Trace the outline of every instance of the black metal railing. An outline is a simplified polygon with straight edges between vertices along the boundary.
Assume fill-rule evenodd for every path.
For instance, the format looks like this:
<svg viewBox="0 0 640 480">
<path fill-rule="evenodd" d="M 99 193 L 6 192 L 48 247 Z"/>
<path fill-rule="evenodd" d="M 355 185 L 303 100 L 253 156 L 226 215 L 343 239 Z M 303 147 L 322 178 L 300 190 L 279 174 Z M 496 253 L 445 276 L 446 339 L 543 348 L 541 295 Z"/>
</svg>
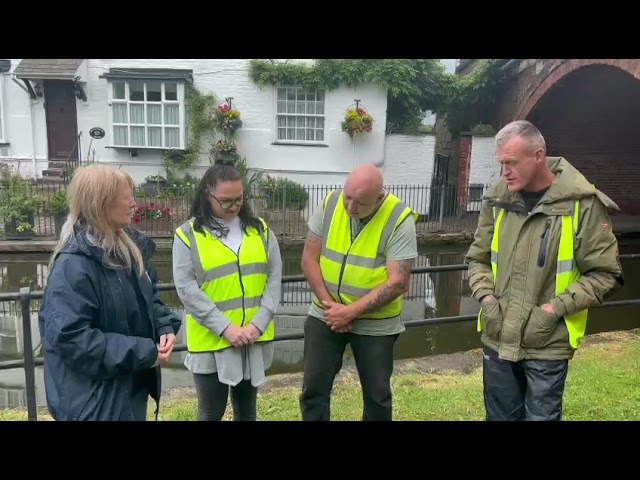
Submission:
<svg viewBox="0 0 640 480">
<path fill-rule="evenodd" d="M 13 301 L 20 301 L 23 327 L 23 360 L 15 360 L 0 362 L 0 370 L 20 368 L 25 368 L 25 375 L 28 421 L 37 421 L 36 389 L 35 382 L 35 367 L 43 365 L 43 358 L 35 358 L 32 342 L 31 321 L 31 310 L 30 305 L 32 300 L 39 300 L 43 298 L 44 291 L 31 291 L 29 287 L 24 287 L 18 292 L 0 293 L 0 302 Z M 425 319 L 407 320 L 403 323 L 408 328 L 473 321 L 477 320 L 477 314 L 472 315 L 463 315 Z M 412 274 L 447 272 L 468 270 L 468 264 L 450 264 L 412 268 Z M 594 308 L 606 308 L 628 306 L 640 306 L 640 298 L 627 300 L 613 301 L 608 301 Z M 274 341 L 304 339 L 304 332 L 299 333 L 281 334 L 275 336 Z M 302 275 L 292 275 L 282 277 L 282 284 L 306 281 L 306 277 Z M 172 283 L 165 283 L 157 285 L 158 291 L 174 291 L 176 286 Z M 640 254 L 625 254 L 620 256 L 620 260 L 640 260 Z M 175 345 L 174 352 L 186 351 L 186 344 Z"/>
<path fill-rule="evenodd" d="M 458 233 L 471 232 L 475 229 L 481 205 L 481 196 L 488 189 L 489 185 L 472 185 L 468 187 L 420 185 L 391 185 L 384 186 L 388 191 L 396 195 L 421 215 L 416 225 L 417 233 L 423 235 L 439 233 Z M 321 207 L 324 197 L 330 192 L 343 187 L 337 185 L 296 185 L 267 189 L 258 185 L 252 185 L 246 188 L 246 198 L 254 213 L 264 218 L 277 237 L 304 238 L 307 233 L 307 223 L 312 214 Z M 156 237 L 172 237 L 176 228 L 189 218 L 192 202 L 196 191 L 195 184 L 174 183 L 164 179 L 155 181 L 150 180 L 135 187 L 134 195 L 138 206 L 133 218 L 135 228 L 149 235 Z M 61 194 L 65 193 L 70 175 L 75 168 L 83 165 L 83 160 L 74 157 L 66 160 L 64 184 L 38 183 L 21 179 L 25 193 L 36 199 L 35 205 L 24 211 L 33 227 L 29 237 L 58 238 L 61 224 L 66 216 L 56 211 Z M 0 195 L 0 207 L 4 197 Z M 0 192 L 5 188 L 0 184 Z"/>
</svg>

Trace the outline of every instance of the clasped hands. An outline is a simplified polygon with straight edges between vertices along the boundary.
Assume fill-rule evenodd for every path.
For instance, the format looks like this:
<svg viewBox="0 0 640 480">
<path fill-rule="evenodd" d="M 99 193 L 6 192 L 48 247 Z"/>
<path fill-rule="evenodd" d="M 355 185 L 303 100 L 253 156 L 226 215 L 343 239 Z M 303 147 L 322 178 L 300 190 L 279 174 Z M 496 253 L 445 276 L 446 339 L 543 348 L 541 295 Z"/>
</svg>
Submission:
<svg viewBox="0 0 640 480">
<path fill-rule="evenodd" d="M 253 344 L 260 336 L 262 333 L 254 324 L 250 323 L 242 327 L 232 324 L 228 325 L 223 332 L 223 336 L 232 346 L 237 347 Z"/>
<path fill-rule="evenodd" d="M 324 300 L 322 302 L 324 309 L 324 314 L 327 325 L 329 325 L 332 331 L 339 333 L 345 333 L 351 331 L 353 325 L 353 321 L 356 317 L 352 310 L 352 306 L 348 306 L 334 301 L 328 301 Z"/>
</svg>

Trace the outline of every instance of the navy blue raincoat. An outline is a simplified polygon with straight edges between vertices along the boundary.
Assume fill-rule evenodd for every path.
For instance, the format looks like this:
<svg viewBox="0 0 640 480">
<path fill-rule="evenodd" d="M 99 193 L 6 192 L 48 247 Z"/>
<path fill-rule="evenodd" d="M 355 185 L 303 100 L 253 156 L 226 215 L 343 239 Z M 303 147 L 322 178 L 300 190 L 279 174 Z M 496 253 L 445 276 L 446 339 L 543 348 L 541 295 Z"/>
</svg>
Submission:
<svg viewBox="0 0 640 480">
<path fill-rule="evenodd" d="M 148 396 L 155 399 L 158 413 L 161 388 L 161 367 L 152 367 L 158 356 L 157 344 L 162 334 L 177 333 L 181 325 L 181 320 L 162 303 L 155 286 L 157 277 L 149 262 L 155 250 L 155 243 L 136 229 L 124 229 L 141 250 L 148 271 L 141 277 L 132 274 L 129 281 L 123 281 L 122 270 L 104 266 L 103 251 L 89 242 L 85 230 L 79 230 L 75 237 L 61 251 L 49 275 L 40 311 L 39 325 L 44 351 L 44 369 L 46 398 L 50 414 L 57 420 L 146 420 Z"/>
</svg>

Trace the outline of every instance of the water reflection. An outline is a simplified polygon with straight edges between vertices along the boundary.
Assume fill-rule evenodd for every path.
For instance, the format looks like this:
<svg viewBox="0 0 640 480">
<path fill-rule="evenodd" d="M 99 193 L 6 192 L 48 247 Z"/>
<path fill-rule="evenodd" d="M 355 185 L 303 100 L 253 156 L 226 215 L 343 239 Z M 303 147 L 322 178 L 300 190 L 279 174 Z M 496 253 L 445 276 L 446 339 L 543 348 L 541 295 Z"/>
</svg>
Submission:
<svg viewBox="0 0 640 480">
<path fill-rule="evenodd" d="M 467 271 L 412 274 L 409 291 L 404 297 L 403 312 L 405 319 L 415 319 L 474 314 L 478 313 L 479 305 L 470 296 Z M 395 357 L 400 359 L 472 349 L 481 346 L 473 321 L 439 326 L 410 328 L 398 339 Z M 0 292 L 14 292 L 25 286 L 40 290 L 46 287 L 48 254 L 2 254 L 0 258 Z M 312 294 L 305 281 L 284 286 L 276 323 L 276 333 L 301 332 Z M 21 359 L 23 351 L 22 324 L 18 302 L 0 302 L 0 360 Z M 593 309 L 587 333 L 640 327 L 640 307 L 617 307 L 610 309 Z M 26 405 L 23 369 L 0 370 L 0 409 Z M 277 342 L 274 364 L 269 374 L 298 372 L 302 370 L 303 340 Z M 462 263 L 467 246 L 421 247 L 417 266 L 457 264 Z M 183 368 L 184 353 L 174 353 L 171 358 L 169 367 L 164 370 L 163 384 L 165 388 L 192 386 L 191 375 Z M 640 281 L 640 261 L 623 261 L 626 286 L 612 296 L 611 301 L 639 297 L 636 286 Z M 172 273 L 170 252 L 160 251 L 153 260 L 161 282 L 172 282 Z M 301 250 L 283 250 L 284 275 L 300 275 Z M 36 355 L 40 355 L 40 341 L 37 320 L 38 301 L 32 303 L 31 328 L 34 336 L 33 343 Z M 184 319 L 184 311 L 175 292 L 162 292 L 163 300 Z M 36 382 L 39 406 L 45 404 L 42 368 L 36 370 Z M 621 244 L 621 253 L 636 253 L 640 251 L 640 242 Z M 352 361 L 348 351 L 345 365 Z M 181 331 L 178 341 L 183 344 L 184 339 Z"/>
</svg>

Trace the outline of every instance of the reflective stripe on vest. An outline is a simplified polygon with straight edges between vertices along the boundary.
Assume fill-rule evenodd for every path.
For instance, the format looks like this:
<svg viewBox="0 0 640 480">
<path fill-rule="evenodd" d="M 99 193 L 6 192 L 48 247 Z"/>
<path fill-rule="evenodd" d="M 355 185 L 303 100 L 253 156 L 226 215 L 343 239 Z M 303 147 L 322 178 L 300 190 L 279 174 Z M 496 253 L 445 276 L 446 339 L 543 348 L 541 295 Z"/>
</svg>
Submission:
<svg viewBox="0 0 640 480">
<path fill-rule="evenodd" d="M 579 200 L 576 200 L 573 215 L 562 216 L 562 225 L 557 260 L 555 296 L 557 296 L 565 292 L 570 285 L 581 277 L 575 260 L 574 245 L 578 227 L 579 209 Z M 573 349 L 577 349 L 585 333 L 588 315 L 588 308 L 572 315 L 565 315 L 564 319 L 569 335 L 569 343 Z M 491 247 L 491 260 L 494 284 L 496 284 L 498 264 L 498 238 L 500 225 L 504 212 L 501 208 L 496 218 L 496 207 L 493 208 L 495 227 Z M 482 307 L 478 315 L 477 331 L 482 331 L 481 319 L 482 313 Z"/>
<path fill-rule="evenodd" d="M 227 318 L 232 323 L 239 326 L 244 326 L 251 320 L 259 308 L 262 295 L 266 286 L 267 278 L 268 248 L 268 233 L 266 223 L 260 219 L 264 226 L 264 232 L 260 235 L 254 228 L 247 228 L 249 233 L 242 232 L 242 242 L 237 255 L 217 238 L 204 228 L 204 234 L 193 230 L 192 219 L 176 229 L 176 233 L 190 249 L 197 285 Z M 189 352 L 214 352 L 229 347 L 230 343 L 196 321 L 191 314 L 187 313 L 185 321 L 185 328 L 187 340 L 187 348 Z M 268 328 L 257 340 L 261 342 L 274 340 L 274 322 L 270 322 Z"/>
<path fill-rule="evenodd" d="M 415 223 L 420 216 L 393 194 L 388 194 L 374 215 L 363 228 L 352 243 L 351 234 L 351 221 L 344 207 L 342 191 L 334 191 L 325 197 L 323 220 L 323 245 L 319 263 L 325 286 L 335 301 L 348 305 L 353 303 L 388 280 L 385 252 L 388 242 L 396 229 L 410 214 Z M 375 319 L 395 318 L 401 314 L 402 297 L 399 297 L 383 307 L 360 318 Z M 318 298 L 314 297 L 314 304 L 321 306 Z"/>
</svg>

